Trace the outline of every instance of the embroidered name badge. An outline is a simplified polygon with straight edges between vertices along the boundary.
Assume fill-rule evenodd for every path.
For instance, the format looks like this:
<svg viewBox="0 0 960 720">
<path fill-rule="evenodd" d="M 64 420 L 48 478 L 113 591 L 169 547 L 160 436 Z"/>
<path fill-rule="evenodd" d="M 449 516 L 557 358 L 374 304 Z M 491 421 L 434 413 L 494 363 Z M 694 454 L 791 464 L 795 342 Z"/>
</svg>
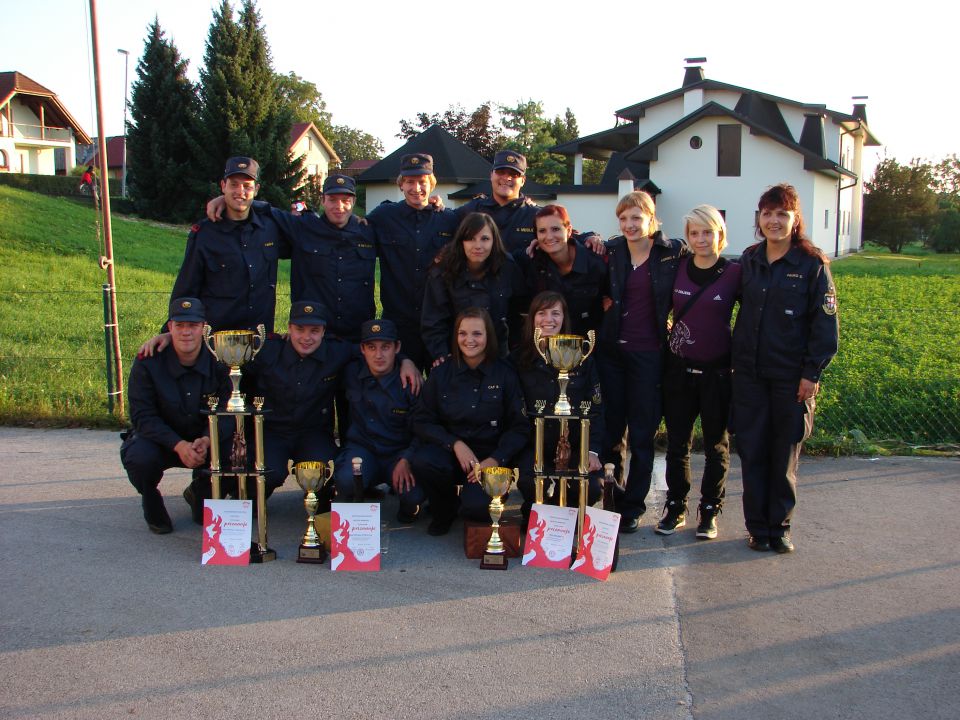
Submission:
<svg viewBox="0 0 960 720">
<path fill-rule="evenodd" d="M 500 389 L 500 386 L 497 384 L 493 384 L 495 385 L 488 385 L 487 388 L 489 390 L 496 390 Z"/>
<path fill-rule="evenodd" d="M 794 311 L 791 309 L 785 309 L 784 314 L 785 312 L 785 315 L 793 316 L 794 315 Z"/>
<path fill-rule="evenodd" d="M 498 427 L 498 421 L 496 420 L 491 420 L 490 422 L 490 426 L 493 427 Z"/>
<path fill-rule="evenodd" d="M 334 374 L 322 378 L 323 383 L 324 382 L 330 382 L 336 380 L 337 376 L 338 375 Z"/>
<path fill-rule="evenodd" d="M 265 242 L 263 246 L 266 247 L 270 247 L 274 245 L 275 243 L 271 241 L 269 242 Z"/>
<path fill-rule="evenodd" d="M 518 232 L 529 233 L 534 233 L 536 230 L 532 227 L 517 227 L 514 229 Z"/>
<path fill-rule="evenodd" d="M 788 278 L 799 279 L 803 279 L 803 274 L 797 273 L 787 273 L 786 276 Z"/>
<path fill-rule="evenodd" d="M 399 408 L 394 408 L 390 411 L 394 414 L 400 415 L 404 415 L 408 413 L 408 410 Z"/>
<path fill-rule="evenodd" d="M 837 299 L 834 286 L 829 286 L 827 291 L 824 295 L 824 300 L 822 304 L 822 308 L 825 314 L 830 315 L 835 315 L 837 311 Z"/>
</svg>

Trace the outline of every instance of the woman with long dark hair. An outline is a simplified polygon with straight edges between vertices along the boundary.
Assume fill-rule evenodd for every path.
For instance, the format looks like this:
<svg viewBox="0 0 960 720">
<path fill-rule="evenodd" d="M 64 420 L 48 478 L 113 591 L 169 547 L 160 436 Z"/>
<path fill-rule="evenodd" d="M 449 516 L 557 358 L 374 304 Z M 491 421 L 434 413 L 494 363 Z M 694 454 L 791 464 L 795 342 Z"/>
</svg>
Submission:
<svg viewBox="0 0 960 720">
<path fill-rule="evenodd" d="M 742 466 L 744 514 L 749 547 L 758 551 L 792 552 L 794 548 L 790 533 L 796 498 L 796 473 L 802 443 L 812 431 L 814 410 L 821 375 L 838 349 L 837 299 L 828 260 L 806 235 L 798 191 L 785 183 L 769 188 L 759 199 L 756 229 L 759 242 L 745 250 L 740 260 L 742 268 L 741 304 L 733 333 L 732 357 L 733 375 L 732 425 Z"/>
<path fill-rule="evenodd" d="M 491 317 L 501 355 L 505 357 L 508 352 L 511 330 L 517 335 L 519 328 L 519 317 L 525 291 L 521 273 L 511 257 L 507 255 L 497 227 L 490 216 L 482 213 L 470 213 L 463 219 L 452 241 L 442 249 L 428 275 L 425 288 L 421 325 L 424 342 L 435 367 L 444 361 L 453 349 L 450 341 L 454 318 L 461 311 L 469 307 L 484 308 Z"/>
<path fill-rule="evenodd" d="M 481 469 L 497 466 L 509 466 L 514 457 L 525 445 L 529 431 L 529 423 L 523 412 L 523 395 L 516 372 L 506 361 L 499 358 L 498 344 L 489 314 L 483 308 L 468 308 L 457 314 L 453 324 L 452 357 L 432 371 L 411 416 L 411 427 L 421 446 L 411 460 L 413 475 L 428 497 L 433 515 L 427 533 L 442 536 L 448 532 L 457 514 L 458 504 L 463 517 L 489 522 L 488 506 L 491 499 L 482 489 L 474 472 L 475 463 L 479 463 Z M 464 486 L 458 500 L 456 485 Z"/>
</svg>

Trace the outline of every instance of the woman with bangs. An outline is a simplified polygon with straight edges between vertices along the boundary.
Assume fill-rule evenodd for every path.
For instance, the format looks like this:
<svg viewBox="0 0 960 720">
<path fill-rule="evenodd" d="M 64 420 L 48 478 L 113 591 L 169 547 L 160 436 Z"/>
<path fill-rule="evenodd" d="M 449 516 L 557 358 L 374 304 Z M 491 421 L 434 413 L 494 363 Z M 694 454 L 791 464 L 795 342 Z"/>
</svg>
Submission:
<svg viewBox="0 0 960 720">
<path fill-rule="evenodd" d="M 411 460 L 413 475 L 428 497 L 433 515 L 427 533 L 437 536 L 446 534 L 455 520 L 458 508 L 463 517 L 489 523 L 488 507 L 491 499 L 481 487 L 473 469 L 477 462 L 482 469 L 497 466 L 512 467 L 511 462 L 524 446 L 529 434 L 529 423 L 523 412 L 523 395 L 516 373 L 507 361 L 499 358 L 498 343 L 489 314 L 483 308 L 469 308 L 457 314 L 453 324 L 452 357 L 434 369 L 424 386 L 419 401 L 412 411 L 411 426 L 420 445 Z M 458 498 L 456 489 L 459 484 L 464 487 Z"/>
<path fill-rule="evenodd" d="M 568 308 L 568 319 L 574 334 L 585 336 L 589 330 L 598 330 L 603 316 L 603 297 L 607 295 L 607 266 L 605 260 L 574 238 L 574 231 L 566 207 L 551 203 L 539 209 L 535 215 L 536 245 L 532 257 L 527 254 L 526 248 L 515 251 L 512 256 L 523 273 L 528 292 L 531 296 L 544 291 L 554 291 L 563 295 Z"/>
<path fill-rule="evenodd" d="M 837 298 L 827 259 L 806 235 L 797 189 L 785 183 L 769 188 L 760 198 L 756 223 L 757 242 L 742 254 L 741 305 L 733 332 L 732 353 L 733 382 L 732 425 L 742 466 L 744 515 L 750 549 L 759 551 L 794 552 L 791 532 L 793 511 L 796 504 L 796 473 L 802 444 L 811 432 L 820 376 L 838 350 Z"/>
<path fill-rule="evenodd" d="M 615 464 L 617 474 L 622 472 L 624 430 L 628 431 L 630 464 L 625 490 L 616 497 L 616 509 L 621 514 L 620 532 L 635 533 L 646 507 L 645 500 L 650 487 L 654 456 L 654 441 L 661 417 L 661 374 L 663 349 L 667 341 L 667 326 L 675 277 L 680 260 L 687 252 L 679 240 L 665 239 L 660 231 L 653 200 L 645 191 L 633 191 L 619 200 L 616 211 L 622 235 L 608 241 L 609 297 L 603 319 L 597 356 L 604 397 L 606 431 L 601 461 Z"/>
<path fill-rule="evenodd" d="M 740 265 L 719 256 L 727 243 L 725 222 L 720 212 L 710 205 L 700 205 L 684 217 L 684 237 L 690 254 L 681 259 L 673 287 L 672 322 L 663 376 L 663 402 L 668 441 L 666 460 L 667 499 L 661 519 L 654 532 L 668 536 L 686 524 L 686 501 L 691 488 L 690 452 L 695 421 L 701 419 L 705 464 L 700 486 L 699 522 L 696 532 L 697 539 L 705 540 L 717 537 L 716 519 L 721 511 L 729 465 L 729 439 L 727 429 L 731 391 L 730 362 L 732 312 L 739 293 Z"/>
<path fill-rule="evenodd" d="M 558 374 L 556 369 L 547 365 L 534 346 L 534 329 L 539 328 L 544 338 L 570 333 L 569 311 L 563 295 L 553 291 L 544 291 L 535 296 L 531 303 L 524 325 L 523 337 L 520 347 L 510 355 L 519 376 L 528 417 L 536 415 L 536 401 L 546 401 L 546 412 L 550 414 L 559 396 Z M 599 459 L 603 438 L 603 409 L 599 375 L 592 356 L 570 372 L 567 393 L 571 406 L 578 409 L 583 401 L 590 401 L 589 478 L 587 505 L 593 505 L 602 495 L 602 469 Z M 553 474 L 559 458 L 565 458 L 569 469 L 577 469 L 580 455 L 580 434 L 578 424 L 570 423 L 568 437 L 561 439 L 558 422 L 545 423 L 544 450 L 544 470 L 547 475 Z M 531 441 L 516 461 L 520 472 L 518 487 L 523 497 L 521 509 L 525 527 L 536 495 L 533 471 L 535 448 Z M 557 504 L 560 492 L 548 485 L 544 500 L 547 504 Z M 579 484 L 570 481 L 570 505 L 575 507 L 579 496 Z"/>
<path fill-rule="evenodd" d="M 427 276 L 421 321 L 423 339 L 434 368 L 450 356 L 453 321 L 459 312 L 470 307 L 484 308 L 491 317 L 501 355 L 505 357 L 510 346 L 511 334 L 518 335 L 520 313 L 525 303 L 525 290 L 522 275 L 511 257 L 507 254 L 496 225 L 491 217 L 483 213 L 470 213 L 463 219 L 451 242 L 442 249 Z"/>
</svg>

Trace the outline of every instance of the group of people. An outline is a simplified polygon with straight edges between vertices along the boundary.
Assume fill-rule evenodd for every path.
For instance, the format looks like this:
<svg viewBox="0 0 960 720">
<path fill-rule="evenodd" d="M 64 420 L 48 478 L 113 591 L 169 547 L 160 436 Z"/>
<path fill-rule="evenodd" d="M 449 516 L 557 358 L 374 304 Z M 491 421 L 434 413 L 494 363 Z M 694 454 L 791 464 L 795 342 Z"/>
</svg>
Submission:
<svg viewBox="0 0 960 720">
<path fill-rule="evenodd" d="M 210 488 L 206 468 L 211 450 L 203 411 L 206 395 L 227 393 L 225 370 L 200 346 L 203 322 L 218 330 L 273 328 L 278 259 L 291 258 L 291 308 L 286 333 L 271 336 L 243 373 L 246 392 L 265 397 L 265 447 L 268 495 L 286 480 L 288 462 L 334 459 L 336 498 L 354 500 L 352 458 L 361 457 L 364 488 L 386 483 L 399 497 L 398 521 L 412 523 L 429 507 L 429 534 L 446 535 L 458 515 L 486 522 L 490 500 L 479 483 L 477 468 L 517 466 L 525 520 L 535 499 L 532 415 L 559 396 L 557 374 L 535 350 L 534 335 L 598 333 L 597 351 L 571 373 L 567 393 L 573 406 L 590 408 L 588 504 L 600 499 L 602 464 L 613 463 L 621 485 L 615 499 L 622 533 L 637 532 L 651 482 L 655 436 L 662 418 L 667 425 L 667 500 L 655 532 L 668 535 L 685 526 L 691 482 L 690 455 L 695 421 L 701 420 L 706 460 L 695 536 L 716 538 L 729 462 L 728 427 L 735 433 L 743 467 L 745 520 L 751 549 L 790 552 L 799 447 L 810 431 L 819 378 L 837 348 L 836 298 L 827 260 L 805 235 L 798 194 L 787 184 L 768 189 L 758 202 L 757 241 L 737 262 L 720 257 L 727 241 L 724 219 L 717 209 L 703 204 L 685 216 L 683 241 L 663 237 L 652 198 L 642 190 L 626 194 L 615 207 L 622 234 L 604 243 L 595 233 L 577 234 L 562 205 L 539 206 L 522 194 L 527 168 L 523 154 L 506 150 L 494 156 L 490 193 L 451 211 L 430 196 L 437 185 L 430 154 L 404 155 L 397 183 L 404 200 L 382 203 L 362 219 L 353 214 L 354 179 L 333 174 L 323 183 L 322 212 L 290 213 L 257 201 L 259 167 L 253 158 L 230 158 L 207 218 L 192 227 L 163 332 L 143 345 L 130 377 L 131 429 L 120 452 L 131 482 L 141 495 L 145 522 L 157 534 L 173 530 L 158 487 L 164 470 L 175 465 L 196 469 L 185 496 L 198 523 Z M 546 436 L 545 472 L 550 475 L 558 442 L 578 458 L 580 433 L 561 438 L 555 427 Z M 375 260 L 380 259 L 381 318 L 374 317 Z"/>
</svg>

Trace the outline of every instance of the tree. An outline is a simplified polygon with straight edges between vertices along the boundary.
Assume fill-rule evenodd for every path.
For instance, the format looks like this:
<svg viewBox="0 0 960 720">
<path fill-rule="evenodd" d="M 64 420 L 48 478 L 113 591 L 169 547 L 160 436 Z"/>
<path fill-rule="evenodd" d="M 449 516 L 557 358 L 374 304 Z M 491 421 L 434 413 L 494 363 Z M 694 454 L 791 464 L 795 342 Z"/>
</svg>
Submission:
<svg viewBox="0 0 960 720">
<path fill-rule="evenodd" d="M 320 131 L 326 136 L 326 131 L 332 126 L 332 114 L 326 110 L 326 104 L 316 84 L 303 78 L 292 71 L 285 75 L 277 73 L 275 78 L 278 94 L 291 110 L 295 122 L 313 122 Z"/>
<path fill-rule="evenodd" d="M 190 221 L 199 211 L 202 197 L 197 197 L 185 178 L 189 178 L 194 161 L 192 145 L 196 131 L 197 103 L 195 88 L 187 77 L 188 61 L 183 60 L 174 44 L 166 38 L 156 17 L 149 27 L 143 54 L 136 68 L 137 76 L 132 85 L 130 111 L 126 142 L 129 190 L 137 212 L 144 217 L 171 222 Z"/>
<path fill-rule="evenodd" d="M 515 107 L 500 106 L 503 126 L 515 134 L 508 140 L 509 147 L 514 148 L 526 155 L 528 162 L 528 175 L 531 180 L 547 184 L 553 184 L 572 181 L 573 169 L 573 162 L 559 155 L 550 153 L 548 149 L 560 143 L 575 139 L 579 133 L 575 116 L 568 107 L 563 118 L 557 116 L 551 121 L 544 118 L 542 103 L 537 100 L 519 101 Z"/>
<path fill-rule="evenodd" d="M 441 114 L 418 113 L 415 121 L 400 120 L 401 131 L 396 136 L 402 139 L 409 139 L 435 124 L 442 127 L 460 141 L 491 162 L 496 152 L 504 147 L 505 138 L 502 132 L 494 124 L 492 104 L 486 101 L 469 114 L 461 105 L 452 105 Z"/>
<path fill-rule="evenodd" d="M 892 253 L 900 253 L 905 244 L 924 239 L 934 225 L 937 208 L 937 196 L 932 188 L 933 173 L 930 165 L 914 158 L 909 165 L 900 165 L 894 158 L 885 158 L 878 164 L 873 179 L 865 184 L 867 192 L 864 199 L 864 213 L 863 232 L 865 240 L 889 248 Z"/>
<path fill-rule="evenodd" d="M 224 162 L 229 156 L 245 155 L 255 158 L 260 164 L 261 197 L 278 206 L 287 206 L 295 194 L 303 178 L 302 159 L 292 159 L 289 149 L 289 136 L 294 117 L 289 104 L 281 98 L 277 85 L 268 43 L 254 0 L 243 0 L 237 22 L 233 18 L 233 9 L 228 0 L 223 0 L 214 15 L 206 45 L 205 64 L 200 74 L 201 124 L 200 142 L 196 146 L 197 156 L 203 158 L 202 166 L 203 176 L 196 183 L 210 193 L 209 180 L 220 177 Z"/>
<path fill-rule="evenodd" d="M 341 160 L 342 166 L 345 167 L 357 160 L 368 159 L 379 159 L 383 155 L 384 147 L 381 141 L 369 133 L 344 125 L 334 125 L 326 131 L 322 130 Z"/>
</svg>

